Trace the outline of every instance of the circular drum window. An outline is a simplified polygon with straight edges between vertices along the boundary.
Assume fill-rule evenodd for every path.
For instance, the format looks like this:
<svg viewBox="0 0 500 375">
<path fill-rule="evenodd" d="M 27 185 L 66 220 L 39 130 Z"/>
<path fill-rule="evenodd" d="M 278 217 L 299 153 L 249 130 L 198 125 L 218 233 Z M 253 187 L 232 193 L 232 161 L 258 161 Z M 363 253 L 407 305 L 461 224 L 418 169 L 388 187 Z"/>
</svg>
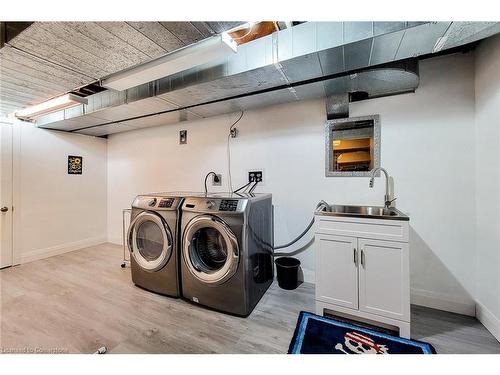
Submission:
<svg viewBox="0 0 500 375">
<path fill-rule="evenodd" d="M 208 284 L 220 284 L 224 282 L 234 275 L 238 267 L 239 253 L 238 243 L 235 235 L 225 222 L 216 217 L 208 215 L 201 215 L 191 220 L 186 227 L 183 237 L 183 252 L 185 263 L 191 274 L 201 281 Z"/>
<path fill-rule="evenodd" d="M 164 244 L 164 237 L 162 231 L 159 226 L 155 223 L 151 221 L 145 221 L 137 227 L 136 241 L 137 249 L 146 260 L 151 261 L 158 259 L 161 255 L 163 250 Z"/>
<path fill-rule="evenodd" d="M 129 249 L 138 265 L 145 270 L 150 271 L 156 271 L 163 267 L 168 261 L 171 255 L 172 249 L 172 237 L 168 227 L 161 217 L 153 213 L 147 212 L 142 212 L 134 219 L 129 228 L 128 241 Z"/>
<path fill-rule="evenodd" d="M 221 233 L 213 228 L 208 227 L 199 229 L 193 236 L 190 246 L 190 255 L 196 268 L 208 273 L 220 270 L 226 262 L 228 253 L 225 241 Z"/>
</svg>

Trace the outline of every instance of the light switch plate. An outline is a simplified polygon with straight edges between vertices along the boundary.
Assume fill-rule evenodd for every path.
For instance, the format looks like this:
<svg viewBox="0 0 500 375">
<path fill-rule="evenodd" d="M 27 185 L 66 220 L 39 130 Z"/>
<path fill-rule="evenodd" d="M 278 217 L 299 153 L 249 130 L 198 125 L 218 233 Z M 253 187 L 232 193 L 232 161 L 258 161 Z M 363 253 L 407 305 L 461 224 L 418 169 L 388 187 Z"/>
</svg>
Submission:
<svg viewBox="0 0 500 375">
<path fill-rule="evenodd" d="M 179 144 L 187 144 L 187 130 L 181 130 L 179 134 Z"/>
</svg>

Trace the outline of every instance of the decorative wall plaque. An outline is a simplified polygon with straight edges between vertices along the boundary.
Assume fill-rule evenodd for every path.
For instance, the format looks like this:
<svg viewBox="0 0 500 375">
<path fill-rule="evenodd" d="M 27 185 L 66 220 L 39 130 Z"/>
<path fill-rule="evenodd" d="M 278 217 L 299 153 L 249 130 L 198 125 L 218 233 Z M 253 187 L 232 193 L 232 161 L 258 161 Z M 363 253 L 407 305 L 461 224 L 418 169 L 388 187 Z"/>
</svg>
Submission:
<svg viewBox="0 0 500 375">
<path fill-rule="evenodd" d="M 72 155 L 68 156 L 68 174 L 82 174 L 83 160 L 82 156 L 70 156 Z"/>
</svg>

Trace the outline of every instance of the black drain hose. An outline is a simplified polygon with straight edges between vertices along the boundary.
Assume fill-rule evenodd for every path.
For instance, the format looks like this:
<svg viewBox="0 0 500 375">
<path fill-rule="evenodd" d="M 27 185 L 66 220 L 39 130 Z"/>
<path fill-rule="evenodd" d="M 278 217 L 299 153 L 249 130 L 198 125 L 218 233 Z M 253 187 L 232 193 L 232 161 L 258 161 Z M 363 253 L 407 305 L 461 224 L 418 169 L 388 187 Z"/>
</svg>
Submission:
<svg viewBox="0 0 500 375">
<path fill-rule="evenodd" d="M 277 246 L 274 247 L 274 251 L 275 250 L 286 248 L 291 246 L 301 239 L 311 228 L 315 220 L 315 219 L 314 215 L 313 217 L 308 225 L 304 231 L 297 237 L 288 243 L 283 245 Z M 315 212 L 320 211 L 328 207 L 328 203 L 323 200 L 321 200 L 317 205 L 315 211 Z M 286 253 L 274 253 L 275 258 L 276 257 L 289 255 Z"/>
</svg>

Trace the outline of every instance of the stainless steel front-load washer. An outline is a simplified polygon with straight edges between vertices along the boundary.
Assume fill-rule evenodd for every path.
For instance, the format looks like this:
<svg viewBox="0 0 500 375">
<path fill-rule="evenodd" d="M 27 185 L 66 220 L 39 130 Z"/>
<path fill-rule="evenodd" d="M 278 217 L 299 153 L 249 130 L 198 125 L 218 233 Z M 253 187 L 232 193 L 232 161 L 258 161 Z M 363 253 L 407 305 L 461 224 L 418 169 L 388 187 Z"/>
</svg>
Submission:
<svg viewBox="0 0 500 375">
<path fill-rule="evenodd" d="M 187 197 L 182 206 L 181 229 L 181 251 L 182 255 L 181 264 L 182 296 L 189 300 L 220 311 L 242 316 L 248 316 L 273 281 L 273 218 L 272 197 L 268 194 L 248 194 L 222 193 L 209 195 L 202 197 Z"/>
<path fill-rule="evenodd" d="M 132 279 L 135 284 L 150 291 L 174 297 L 180 297 L 180 290 L 178 252 L 178 238 L 180 210 L 184 197 L 165 193 L 158 194 L 144 195 L 137 196 L 132 204 L 131 219 L 127 237 L 127 242 L 131 257 L 131 269 Z"/>
</svg>

